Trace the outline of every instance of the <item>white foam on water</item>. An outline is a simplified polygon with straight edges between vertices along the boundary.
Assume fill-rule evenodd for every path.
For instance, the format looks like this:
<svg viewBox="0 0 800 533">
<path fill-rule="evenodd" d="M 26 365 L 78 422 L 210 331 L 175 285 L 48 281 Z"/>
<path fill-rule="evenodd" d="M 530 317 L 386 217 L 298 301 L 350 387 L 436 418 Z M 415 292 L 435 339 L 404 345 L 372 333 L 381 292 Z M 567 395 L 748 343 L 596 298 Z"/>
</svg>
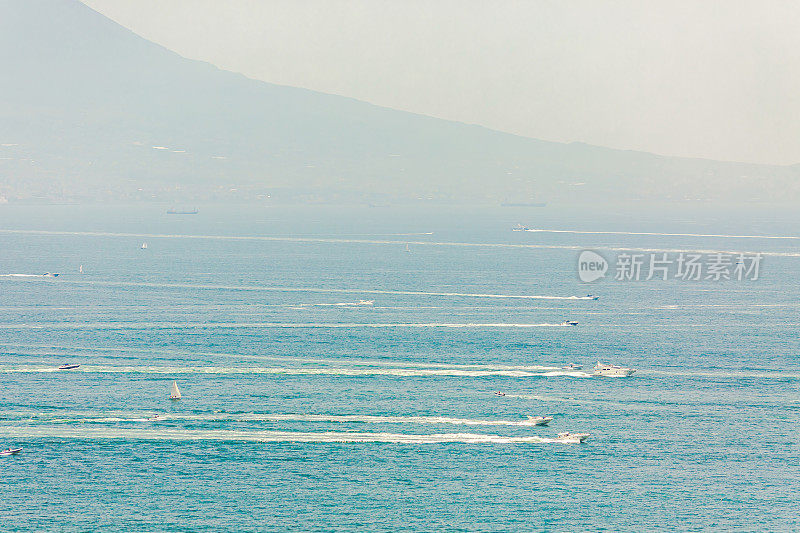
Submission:
<svg viewBox="0 0 800 533">
<path fill-rule="evenodd" d="M 800 240 L 800 236 L 757 235 L 714 234 L 682 233 L 639 232 L 611 231 L 562 230 L 527 228 L 523 231 L 538 233 L 555 233 L 601 235 L 621 235 L 644 236 L 665 236 L 688 237 L 736 238 L 749 239 L 768 239 L 791 240 Z"/>
<path fill-rule="evenodd" d="M 76 354 L 76 351 L 127 353 L 137 355 L 143 353 L 166 355 L 173 355 L 177 357 L 226 357 L 252 360 L 275 361 L 294 361 L 306 364 L 310 363 L 331 365 L 424 368 L 460 369 L 467 370 L 513 370 L 536 371 L 562 371 L 564 365 L 558 366 L 536 365 L 511 365 L 482 363 L 478 364 L 437 363 L 396 360 L 382 360 L 351 358 L 346 359 L 293 356 L 279 356 L 244 354 L 216 352 L 198 352 L 179 350 L 108 347 L 62 346 L 57 347 L 38 345 L 16 344 L 0 344 L 7 348 L 32 348 L 45 351 L 33 355 L 67 356 L 73 358 L 87 359 L 93 357 L 106 357 L 101 353 Z M 32 355 L 26 352 L 18 355 Z"/>
<path fill-rule="evenodd" d="M 587 246 L 569 245 L 489 243 L 411 241 L 307 237 L 247 236 L 164 234 L 126 233 L 104 232 L 82 232 L 62 231 L 2 229 L 0 233 L 13 234 L 40 235 L 58 235 L 142 238 L 159 239 L 181 239 L 284 242 L 306 243 L 357 244 L 372 244 L 398 246 L 406 244 L 420 246 L 482 247 L 487 248 L 531 249 L 552 249 L 583 250 Z M 783 252 L 712 250 L 689 248 L 652 248 L 630 247 L 613 247 L 601 244 L 595 244 L 592 248 L 616 251 L 634 251 L 662 253 L 667 252 L 691 252 L 709 254 L 715 253 L 732 254 L 754 254 L 759 253 L 763 256 L 800 257 L 800 252 Z"/>
<path fill-rule="evenodd" d="M 512 420 L 495 420 L 460 418 L 437 416 L 398 416 L 301 414 L 221 413 L 193 414 L 169 413 L 157 413 L 125 412 L 111 412 L 98 417 L 98 413 L 89 411 L 58 413 L 18 413 L 18 418 L 37 419 L 50 423 L 63 422 L 103 423 L 136 422 L 155 423 L 176 420 L 235 422 L 307 422 L 334 423 L 397 424 L 454 425 L 479 426 L 515 426 L 526 427 L 537 425 L 528 419 Z"/>
<path fill-rule="evenodd" d="M 324 329 L 394 328 L 527 328 L 550 327 L 569 327 L 562 324 L 541 323 L 537 324 L 513 323 L 291 323 L 269 322 L 217 322 L 203 323 L 181 322 L 119 322 L 97 323 L 75 322 L 52 322 L 50 323 L 24 324 L 0 324 L 1 330 L 42 329 L 82 330 L 86 329 L 101 330 L 173 329 L 222 329 L 245 328 L 261 328 L 294 329 L 301 328 Z"/>
<path fill-rule="evenodd" d="M 308 367 L 247 367 L 189 366 L 184 367 L 174 366 L 115 366 L 81 365 L 80 367 L 69 371 L 69 373 L 114 373 L 179 375 L 190 374 L 244 375 L 249 374 L 280 375 L 372 376 L 377 375 L 404 377 L 444 376 L 449 377 L 482 377 L 493 376 L 516 377 L 550 377 L 554 376 L 575 377 L 591 377 L 591 375 L 580 372 L 554 371 L 544 372 L 496 369 L 484 370 L 465 370 L 453 368 L 370 368 L 358 367 L 354 368 Z M 54 366 L 26 365 L 12 366 L 0 365 L 0 373 L 47 373 L 58 372 L 67 373 Z"/>
<path fill-rule="evenodd" d="M 27 439 L 40 438 L 138 440 L 187 441 L 195 440 L 315 443 L 377 443 L 422 444 L 457 443 L 476 444 L 515 444 L 560 442 L 555 439 L 532 436 L 513 437 L 488 434 L 458 433 L 420 434 L 349 432 L 306 432 L 262 431 L 161 429 L 75 427 L 53 426 L 16 426 L 12 427 L 0 427 L 0 436 L 9 439 Z"/>
<path fill-rule="evenodd" d="M 269 292 L 299 292 L 349 294 L 407 295 L 412 296 L 459 297 L 503 299 L 544 300 L 586 300 L 591 298 L 583 296 L 525 295 L 513 294 L 470 293 L 452 292 L 441 292 L 398 290 L 388 290 L 365 288 L 334 288 L 245 285 L 200 284 L 190 283 L 157 283 L 105 281 L 71 280 L 58 280 L 62 283 L 96 286 L 162 288 L 173 288 L 205 290 L 258 291 Z"/>
</svg>

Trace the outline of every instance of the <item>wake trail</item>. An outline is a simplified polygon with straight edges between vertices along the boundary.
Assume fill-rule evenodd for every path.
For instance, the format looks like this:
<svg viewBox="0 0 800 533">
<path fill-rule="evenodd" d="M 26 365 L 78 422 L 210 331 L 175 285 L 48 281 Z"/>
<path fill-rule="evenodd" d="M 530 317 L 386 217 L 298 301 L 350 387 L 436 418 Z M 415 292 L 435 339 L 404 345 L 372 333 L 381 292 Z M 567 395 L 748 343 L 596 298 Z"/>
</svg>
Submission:
<svg viewBox="0 0 800 533">
<path fill-rule="evenodd" d="M 800 240 L 800 236 L 751 235 L 713 234 L 681 233 L 640 232 L 610 231 L 563 230 L 549 229 L 528 228 L 522 231 L 538 233 L 586 234 L 597 235 L 626 235 L 649 236 L 665 236 L 688 237 L 736 238 L 749 239 L 765 239 L 788 240 Z"/>
<path fill-rule="evenodd" d="M 469 444 L 505 444 L 550 443 L 560 442 L 555 439 L 532 436 L 513 437 L 487 434 L 461 433 L 423 434 L 349 432 L 304 432 L 213 430 L 98 428 L 76 427 L 28 426 L 30 427 L 0 427 L 0 435 L 10 439 L 57 438 L 78 440 L 83 439 L 146 440 L 201 441 L 205 440 L 222 441 L 279 442 L 314 443 L 374 443 L 419 444 L 462 443 Z"/>
<path fill-rule="evenodd" d="M 252 241 L 277 242 L 352 244 L 373 244 L 397 246 L 405 244 L 420 246 L 437 246 L 520 249 L 549 249 L 584 250 L 587 246 L 569 245 L 491 243 L 416 241 L 385 240 L 371 239 L 347 239 L 259 236 L 190 235 L 184 234 L 155 234 L 133 233 L 95 232 L 79 232 L 43 230 L 18 230 L 2 229 L 0 233 L 5 234 L 14 234 L 56 236 L 124 237 L 156 239 L 184 239 L 207 240 Z M 759 253 L 763 256 L 792 257 L 800 257 L 800 252 L 781 252 L 714 250 L 690 248 L 653 248 L 609 246 L 600 244 L 592 248 L 614 251 L 635 251 L 660 253 L 677 252 L 690 252 L 708 254 L 754 254 Z"/>
</svg>

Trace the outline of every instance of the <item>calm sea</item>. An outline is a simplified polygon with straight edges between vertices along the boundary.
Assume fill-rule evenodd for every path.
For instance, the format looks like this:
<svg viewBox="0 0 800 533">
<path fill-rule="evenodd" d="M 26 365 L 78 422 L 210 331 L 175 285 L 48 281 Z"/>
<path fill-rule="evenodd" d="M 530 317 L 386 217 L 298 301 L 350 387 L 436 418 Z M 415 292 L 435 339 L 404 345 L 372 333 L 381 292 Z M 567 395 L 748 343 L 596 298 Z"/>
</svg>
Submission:
<svg viewBox="0 0 800 533">
<path fill-rule="evenodd" d="M 166 206 L 0 206 L 0 448 L 22 446 L 20 455 L 0 458 L 0 531 L 346 531 L 799 530 L 800 448 L 797 429 L 800 410 L 800 239 L 747 238 L 743 235 L 800 236 L 800 215 L 789 210 L 654 207 L 576 208 L 329 207 L 201 206 L 198 215 L 166 215 Z M 697 251 L 763 252 L 758 280 L 614 280 L 615 257 L 626 250 L 643 255 Z M 587 285 L 577 278 L 577 258 L 582 249 L 595 250 L 611 262 L 606 279 Z M 638 370 L 628 379 L 591 377 L 596 361 L 618 363 Z M 551 442 L 562 431 L 591 433 L 582 445 Z M 619 233 L 561 233 L 510 231 L 517 222 L 533 228 Z M 523 424 L 528 414 L 555 417 L 547 428 Z M 181 387 L 181 401 L 168 399 L 173 380 Z M 63 363 L 81 364 L 75 371 L 54 370 Z M 561 369 L 569 363 L 583 364 L 583 371 Z M 596 302 L 568 297 L 598 295 Z"/>
</svg>

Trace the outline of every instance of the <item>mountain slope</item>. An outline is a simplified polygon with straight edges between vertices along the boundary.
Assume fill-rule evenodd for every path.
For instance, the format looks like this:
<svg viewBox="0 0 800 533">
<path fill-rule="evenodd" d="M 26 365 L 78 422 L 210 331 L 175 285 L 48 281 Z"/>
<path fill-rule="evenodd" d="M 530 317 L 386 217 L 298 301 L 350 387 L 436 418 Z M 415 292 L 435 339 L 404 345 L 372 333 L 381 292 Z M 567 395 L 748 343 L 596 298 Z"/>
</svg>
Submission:
<svg viewBox="0 0 800 533">
<path fill-rule="evenodd" d="M 800 197 L 799 167 L 778 167 L 675 158 L 589 146 L 546 142 L 375 106 L 356 100 L 251 80 L 201 62 L 189 60 L 140 37 L 75 0 L 0 0 L 0 58 L 5 72 L 0 83 L 0 145 L 0 167 L 0 193 L 13 198 L 169 198 L 252 197 L 260 194 L 298 196 L 309 199 L 437 198 L 464 201 L 654 198 L 786 199 Z"/>
</svg>

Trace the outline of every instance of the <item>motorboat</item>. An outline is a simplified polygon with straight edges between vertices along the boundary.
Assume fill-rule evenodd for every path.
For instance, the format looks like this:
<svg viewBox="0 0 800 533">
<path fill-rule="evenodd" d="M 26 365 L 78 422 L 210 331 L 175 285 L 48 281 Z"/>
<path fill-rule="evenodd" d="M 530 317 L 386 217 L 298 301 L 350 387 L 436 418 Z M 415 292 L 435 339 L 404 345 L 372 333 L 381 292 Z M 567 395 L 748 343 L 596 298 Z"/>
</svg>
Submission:
<svg viewBox="0 0 800 533">
<path fill-rule="evenodd" d="M 577 321 L 569 320 L 565 320 L 559 325 L 564 326 L 577 326 L 578 324 L 578 322 Z"/>
<path fill-rule="evenodd" d="M 571 363 L 567 365 L 563 367 L 562 366 L 563 370 L 582 370 L 582 365 L 574 364 L 575 363 Z"/>
<path fill-rule="evenodd" d="M 374 304 L 374 300 L 359 300 L 357 303 L 357 305 L 366 306 L 370 306 Z"/>
<path fill-rule="evenodd" d="M 610 377 L 630 377 L 636 370 L 634 369 L 611 364 L 603 364 L 598 362 L 594 369 L 594 375 Z"/>
<path fill-rule="evenodd" d="M 506 394 L 501 391 L 496 391 L 494 394 L 497 396 L 505 396 Z"/>
<path fill-rule="evenodd" d="M 527 419 L 528 420 L 524 423 L 536 426 L 546 426 L 549 422 L 553 420 L 553 416 L 532 416 L 528 415 Z"/>
<path fill-rule="evenodd" d="M 591 435 L 588 433 L 577 433 L 563 432 L 558 434 L 555 440 L 558 442 L 567 443 L 582 443 Z"/>
<path fill-rule="evenodd" d="M 64 364 L 60 366 L 59 365 L 58 370 L 68 370 L 77 368 L 81 365 L 77 364 Z"/>
<path fill-rule="evenodd" d="M 54 278 L 59 276 L 61 274 L 57 273 L 55 273 L 47 272 L 41 275 L 44 277 L 50 277 Z"/>
<path fill-rule="evenodd" d="M 521 224 L 518 224 L 512 228 L 512 231 L 529 231 L 529 228 Z"/>
<path fill-rule="evenodd" d="M 585 299 L 594 300 L 598 300 L 599 298 L 599 296 L 595 296 L 591 294 L 587 294 L 584 298 Z"/>
<path fill-rule="evenodd" d="M 0 452 L 0 456 L 8 456 L 15 455 L 21 452 L 22 448 L 8 448 L 8 449 L 1 451 Z"/>
</svg>

